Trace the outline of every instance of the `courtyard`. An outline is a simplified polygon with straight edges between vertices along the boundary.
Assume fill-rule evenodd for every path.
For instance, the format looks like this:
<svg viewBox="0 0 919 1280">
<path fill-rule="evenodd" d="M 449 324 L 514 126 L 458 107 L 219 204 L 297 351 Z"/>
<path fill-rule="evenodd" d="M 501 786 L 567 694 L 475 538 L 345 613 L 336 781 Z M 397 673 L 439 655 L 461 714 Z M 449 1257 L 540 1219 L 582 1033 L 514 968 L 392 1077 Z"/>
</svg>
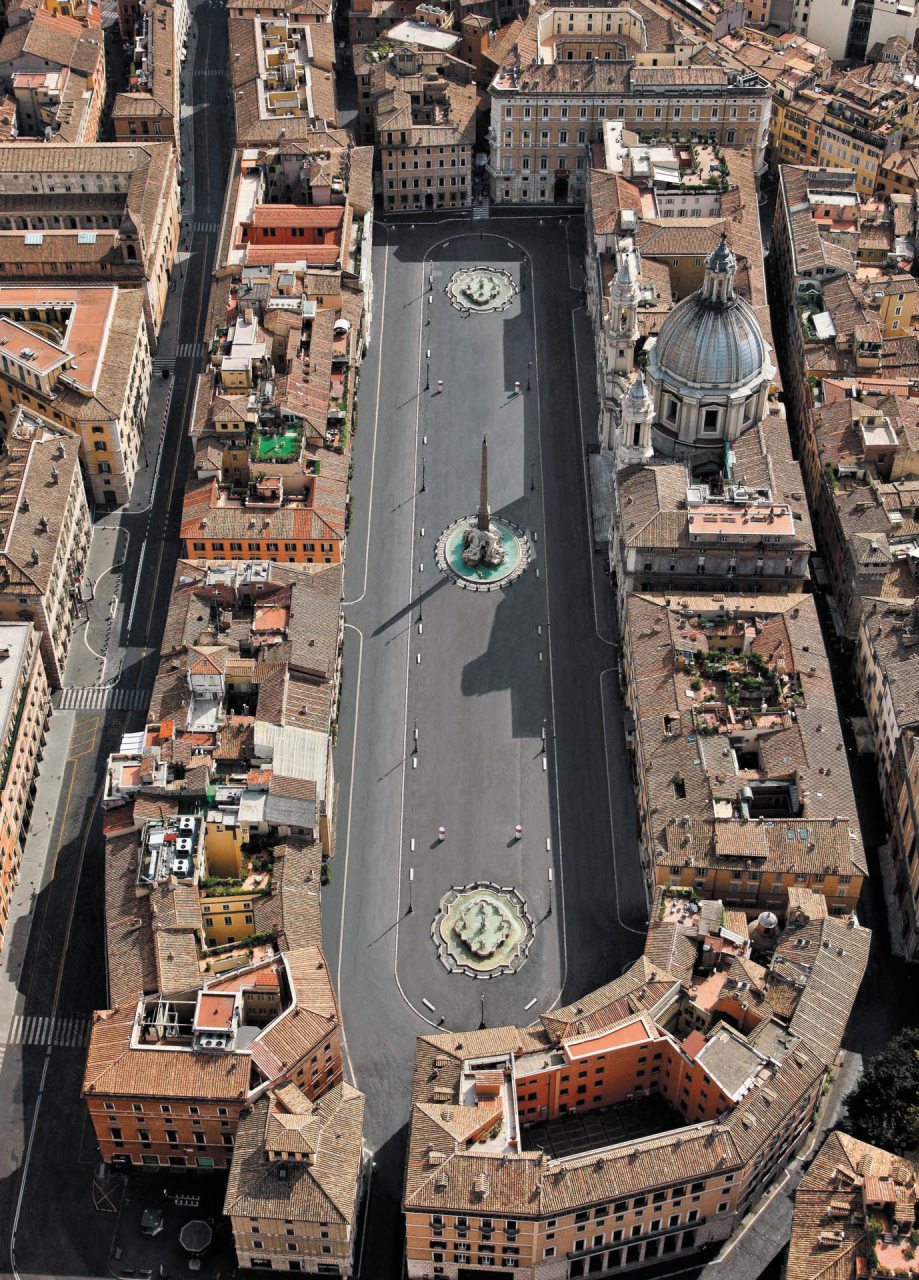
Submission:
<svg viewBox="0 0 919 1280">
<path fill-rule="evenodd" d="M 522 1145 L 525 1150 L 542 1149 L 553 1159 L 567 1158 L 616 1144 L 636 1141 L 647 1136 L 682 1127 L 686 1122 L 662 1097 L 652 1095 L 593 1110 L 570 1113 L 546 1122 L 539 1122 L 522 1128 Z"/>
</svg>

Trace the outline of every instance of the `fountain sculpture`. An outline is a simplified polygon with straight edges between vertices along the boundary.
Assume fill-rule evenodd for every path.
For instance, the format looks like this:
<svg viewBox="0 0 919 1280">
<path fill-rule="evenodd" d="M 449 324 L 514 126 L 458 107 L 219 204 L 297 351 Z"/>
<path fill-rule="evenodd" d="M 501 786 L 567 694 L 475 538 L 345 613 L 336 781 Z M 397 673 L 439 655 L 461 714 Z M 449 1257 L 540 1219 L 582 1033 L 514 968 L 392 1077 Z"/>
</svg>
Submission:
<svg viewBox="0 0 919 1280">
<path fill-rule="evenodd" d="M 535 937 L 535 926 L 522 895 L 512 886 L 500 886 L 494 882 L 480 881 L 463 886 L 454 886 L 441 898 L 439 910 L 432 923 L 431 934 L 442 963 L 451 972 L 478 978 L 488 978 L 517 971 L 526 961 L 530 945 Z"/>
<path fill-rule="evenodd" d="M 509 272 L 501 268 L 485 266 L 462 267 L 453 274 L 445 288 L 445 292 L 452 306 L 465 314 L 480 314 L 504 311 L 518 294 L 517 285 Z"/>
<path fill-rule="evenodd" d="M 454 932 L 473 955 L 480 959 L 485 959 L 494 955 L 511 932 L 512 922 L 506 911 L 496 899 L 483 896 L 470 901 L 458 915 L 454 923 Z"/>
</svg>

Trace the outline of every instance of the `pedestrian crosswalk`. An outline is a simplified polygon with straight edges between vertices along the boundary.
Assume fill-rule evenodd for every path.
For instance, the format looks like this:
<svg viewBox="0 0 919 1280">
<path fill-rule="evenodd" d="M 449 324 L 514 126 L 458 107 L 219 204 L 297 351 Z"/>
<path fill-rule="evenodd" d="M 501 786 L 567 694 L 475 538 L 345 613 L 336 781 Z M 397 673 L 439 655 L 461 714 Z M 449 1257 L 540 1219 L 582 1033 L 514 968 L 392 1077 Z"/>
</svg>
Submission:
<svg viewBox="0 0 919 1280">
<path fill-rule="evenodd" d="M 67 1048 L 83 1048 L 88 1043 L 92 1021 L 90 1013 L 80 1015 L 49 1017 L 17 1015 L 13 1017 L 4 1047 L 18 1044 Z"/>
<path fill-rule="evenodd" d="M 194 69 L 194 74 L 196 78 L 201 77 L 223 77 L 227 74 L 223 67 L 211 67 L 213 68 Z"/>
<path fill-rule="evenodd" d="M 188 342 L 179 344 L 175 352 L 171 354 L 156 355 L 152 362 L 154 371 L 159 371 L 165 368 L 172 368 L 178 358 L 200 359 L 205 351 L 207 345 L 203 342 Z"/>
<path fill-rule="evenodd" d="M 98 686 L 70 686 L 62 689 L 59 696 L 58 709 L 63 710 L 145 710 L 149 703 L 151 692 L 149 688 L 125 688 Z"/>
<path fill-rule="evenodd" d="M 195 220 L 193 224 L 193 231 L 203 233 L 212 233 L 218 231 L 219 227 L 219 221 L 211 221 Z"/>
</svg>

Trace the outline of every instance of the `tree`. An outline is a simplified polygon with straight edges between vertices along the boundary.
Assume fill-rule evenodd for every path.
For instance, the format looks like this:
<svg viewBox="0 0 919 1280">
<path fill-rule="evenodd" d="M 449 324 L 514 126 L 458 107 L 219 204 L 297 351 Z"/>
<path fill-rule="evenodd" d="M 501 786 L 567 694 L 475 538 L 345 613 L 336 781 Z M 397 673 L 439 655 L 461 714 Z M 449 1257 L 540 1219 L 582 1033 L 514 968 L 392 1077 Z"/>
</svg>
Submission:
<svg viewBox="0 0 919 1280">
<path fill-rule="evenodd" d="M 889 1042 L 884 1051 L 870 1061 L 865 1069 L 857 1086 L 846 1098 L 844 1116 L 839 1126 L 854 1137 L 898 1154 L 919 1148 L 919 1028 L 907 1028 Z"/>
</svg>

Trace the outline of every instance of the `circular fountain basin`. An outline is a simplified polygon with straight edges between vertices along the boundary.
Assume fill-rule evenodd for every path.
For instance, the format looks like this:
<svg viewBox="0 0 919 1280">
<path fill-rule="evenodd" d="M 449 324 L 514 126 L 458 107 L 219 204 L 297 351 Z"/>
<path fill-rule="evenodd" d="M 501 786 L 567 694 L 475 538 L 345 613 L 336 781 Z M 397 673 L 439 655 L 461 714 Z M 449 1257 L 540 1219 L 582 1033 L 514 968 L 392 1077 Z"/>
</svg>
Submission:
<svg viewBox="0 0 919 1280">
<path fill-rule="evenodd" d="M 451 277 L 445 288 L 446 295 L 454 307 L 462 311 L 472 313 L 483 313 L 504 311 L 518 294 L 518 288 L 511 274 L 502 268 L 478 265 L 458 269 Z"/>
<path fill-rule="evenodd" d="M 526 570 L 530 559 L 530 544 L 523 529 L 499 517 L 491 517 L 491 528 L 499 535 L 504 552 L 504 559 L 499 565 L 467 565 L 463 558 L 465 533 L 471 525 L 475 526 L 476 516 L 470 515 L 451 524 L 440 536 L 435 547 L 435 560 L 445 576 L 452 577 L 461 585 L 476 590 L 493 590 L 504 586 L 518 577 Z"/>
<path fill-rule="evenodd" d="M 525 961 L 535 930 L 524 900 L 513 886 L 500 886 L 488 881 L 459 887 L 454 886 L 441 898 L 439 911 L 432 925 L 432 936 L 442 963 L 451 971 L 484 978 L 516 972 Z"/>
</svg>

